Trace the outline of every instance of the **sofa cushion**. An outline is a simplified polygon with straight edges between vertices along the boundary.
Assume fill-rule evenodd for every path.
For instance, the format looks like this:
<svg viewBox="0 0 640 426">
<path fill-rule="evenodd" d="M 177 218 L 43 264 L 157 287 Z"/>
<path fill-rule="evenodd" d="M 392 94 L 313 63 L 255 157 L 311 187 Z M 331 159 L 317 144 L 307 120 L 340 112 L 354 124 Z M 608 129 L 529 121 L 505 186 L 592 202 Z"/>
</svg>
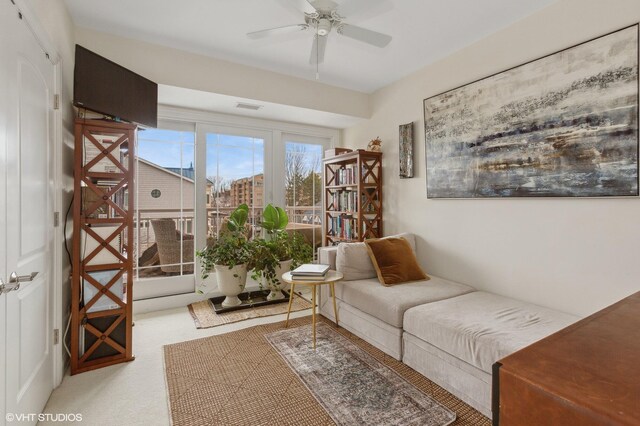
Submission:
<svg viewBox="0 0 640 426">
<path fill-rule="evenodd" d="M 385 238 L 380 239 L 366 240 L 365 243 L 371 260 L 376 272 L 379 282 L 386 286 L 401 284 L 408 282 L 430 280 L 421 268 L 416 259 L 415 253 L 405 238 Z"/>
<path fill-rule="evenodd" d="M 578 317 L 524 302 L 485 292 L 479 291 L 437 302 L 414 307 L 405 313 L 404 322 L 405 331 L 458 358 L 490 374 L 491 368 L 496 361 L 565 327 L 578 320 Z"/>
<path fill-rule="evenodd" d="M 397 286 L 385 287 L 375 278 L 366 280 L 342 281 L 335 284 L 336 297 L 346 303 L 395 327 L 402 328 L 403 324 L 403 317 L 406 310 L 415 306 L 461 295 L 473 291 L 472 287 L 432 276 L 429 281 L 418 281 Z"/>
<path fill-rule="evenodd" d="M 338 246 L 336 260 L 336 270 L 343 273 L 344 277 L 343 280 L 346 281 L 368 279 L 377 277 L 376 271 L 369 256 L 366 246 L 364 242 L 358 242 L 356 243 L 340 243 Z M 403 233 L 385 238 L 401 237 L 406 239 L 414 252 L 416 248 L 414 235 L 409 233 Z"/>
</svg>

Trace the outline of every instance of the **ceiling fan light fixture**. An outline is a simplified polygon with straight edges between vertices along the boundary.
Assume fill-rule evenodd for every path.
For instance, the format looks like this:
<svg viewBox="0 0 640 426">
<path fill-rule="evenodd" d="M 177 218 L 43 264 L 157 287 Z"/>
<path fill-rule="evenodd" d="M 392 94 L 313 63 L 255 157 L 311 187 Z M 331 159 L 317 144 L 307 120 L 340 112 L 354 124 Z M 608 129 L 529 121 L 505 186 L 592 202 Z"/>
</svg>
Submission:
<svg viewBox="0 0 640 426">
<path fill-rule="evenodd" d="M 318 20 L 317 30 L 317 34 L 320 36 L 324 36 L 328 35 L 331 29 L 332 25 L 331 21 L 326 18 L 322 18 Z"/>
</svg>

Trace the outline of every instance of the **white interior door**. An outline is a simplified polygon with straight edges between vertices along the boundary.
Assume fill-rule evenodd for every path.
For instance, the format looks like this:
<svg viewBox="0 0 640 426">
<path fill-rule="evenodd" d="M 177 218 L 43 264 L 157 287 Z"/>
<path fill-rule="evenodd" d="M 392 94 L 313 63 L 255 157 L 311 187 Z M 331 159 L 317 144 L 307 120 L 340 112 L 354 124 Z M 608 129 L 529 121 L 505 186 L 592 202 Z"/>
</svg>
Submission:
<svg viewBox="0 0 640 426">
<path fill-rule="evenodd" d="M 1 44 L 2 90 L 1 104 L 4 117 L 4 149 L 0 154 L 3 158 L 3 200 L 6 218 L 3 228 L 4 237 L 0 244 L 5 245 L 0 251 L 4 258 L 0 263 L 0 276 L 6 282 L 13 271 L 19 276 L 28 276 L 33 272 L 39 273 L 32 279 L 23 279 L 20 288 L 0 296 L 0 303 L 4 305 L 3 327 L 6 341 L 2 348 L 4 359 L 3 369 L 5 377 L 4 412 L 20 414 L 40 413 L 53 389 L 52 286 L 51 260 L 53 251 L 52 188 L 51 148 L 53 140 L 53 104 L 54 68 L 24 21 L 18 17 L 17 10 L 6 0 L 1 6 L 0 23 L 5 41 Z"/>
</svg>

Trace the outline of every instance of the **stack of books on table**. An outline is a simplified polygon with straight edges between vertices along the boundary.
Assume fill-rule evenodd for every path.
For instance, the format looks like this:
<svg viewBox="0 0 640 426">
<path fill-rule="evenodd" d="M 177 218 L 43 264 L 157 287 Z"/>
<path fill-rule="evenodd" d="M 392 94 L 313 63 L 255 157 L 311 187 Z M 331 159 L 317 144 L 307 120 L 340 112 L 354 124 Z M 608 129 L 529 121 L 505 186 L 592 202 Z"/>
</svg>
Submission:
<svg viewBox="0 0 640 426">
<path fill-rule="evenodd" d="M 304 264 L 291 271 L 291 276 L 293 280 L 298 281 L 323 281 L 325 278 L 329 269 L 329 265 L 319 264 Z"/>
</svg>

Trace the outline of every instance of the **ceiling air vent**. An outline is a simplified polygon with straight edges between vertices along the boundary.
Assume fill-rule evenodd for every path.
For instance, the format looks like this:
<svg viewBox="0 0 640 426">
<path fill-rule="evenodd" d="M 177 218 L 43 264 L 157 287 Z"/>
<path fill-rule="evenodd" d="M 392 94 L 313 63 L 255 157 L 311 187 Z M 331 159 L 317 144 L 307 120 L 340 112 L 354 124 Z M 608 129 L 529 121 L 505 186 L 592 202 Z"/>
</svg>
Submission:
<svg viewBox="0 0 640 426">
<path fill-rule="evenodd" d="M 255 110 L 253 111 L 258 110 L 262 108 L 262 105 L 258 105 L 246 103 L 238 102 L 240 103 L 237 103 L 236 107 L 242 109 Z"/>
</svg>

